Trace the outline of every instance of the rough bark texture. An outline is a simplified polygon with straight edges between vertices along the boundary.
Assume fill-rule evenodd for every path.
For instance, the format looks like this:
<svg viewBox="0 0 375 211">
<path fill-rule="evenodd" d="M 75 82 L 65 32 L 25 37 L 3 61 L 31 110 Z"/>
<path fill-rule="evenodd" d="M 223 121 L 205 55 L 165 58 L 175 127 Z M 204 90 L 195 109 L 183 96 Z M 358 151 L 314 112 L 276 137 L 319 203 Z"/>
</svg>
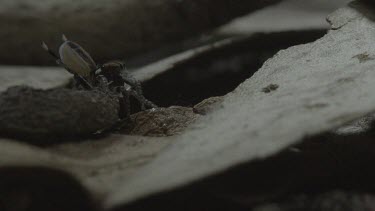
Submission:
<svg viewBox="0 0 375 211">
<path fill-rule="evenodd" d="M 211 97 L 207 99 L 206 99 L 201 102 L 197 104 L 193 107 L 193 111 L 198 114 L 205 115 L 206 115 L 212 111 L 216 108 L 218 108 L 222 102 L 223 102 L 224 98 L 223 96 L 219 96 L 215 97 Z"/>
<path fill-rule="evenodd" d="M 139 112 L 131 116 L 132 124 L 122 132 L 133 135 L 154 136 L 169 136 L 181 134 L 186 128 L 196 120 L 197 120 L 200 115 L 194 113 L 192 108 L 183 107 L 177 106 L 173 106 L 168 108 L 158 108 L 150 110 Z"/>
<path fill-rule="evenodd" d="M 42 144 L 47 144 L 52 142 L 56 142 L 59 138 L 70 138 L 78 136 L 83 136 L 92 134 L 97 131 L 113 124 L 117 121 L 118 117 L 119 104 L 117 98 L 111 96 L 99 91 L 84 91 L 64 89 L 39 90 L 28 87 L 18 86 L 20 87 L 11 87 L 0 95 L 0 132 L 2 136 L 7 136 L 33 140 Z"/>
<path fill-rule="evenodd" d="M 225 96 L 221 108 L 212 112 L 180 136 L 176 137 L 176 143 L 171 146 L 153 161 L 124 183 L 112 197 L 108 199 L 107 204 L 129 204 L 134 201 L 138 208 L 146 204 L 146 195 L 150 196 L 154 194 L 184 186 L 198 180 L 227 170 L 235 165 L 264 158 L 274 154 L 309 135 L 320 133 L 328 131 L 373 112 L 375 108 L 375 84 L 374 59 L 375 52 L 373 11 L 357 3 L 339 10 L 328 18 L 334 27 L 340 24 L 323 37 L 314 42 L 289 48 L 279 52 L 265 63 L 252 77 L 241 84 L 236 90 Z M 264 93 L 264 88 L 269 87 L 270 83 L 279 87 L 268 93 Z M 154 206 L 150 204 L 149 209 Z"/>
</svg>

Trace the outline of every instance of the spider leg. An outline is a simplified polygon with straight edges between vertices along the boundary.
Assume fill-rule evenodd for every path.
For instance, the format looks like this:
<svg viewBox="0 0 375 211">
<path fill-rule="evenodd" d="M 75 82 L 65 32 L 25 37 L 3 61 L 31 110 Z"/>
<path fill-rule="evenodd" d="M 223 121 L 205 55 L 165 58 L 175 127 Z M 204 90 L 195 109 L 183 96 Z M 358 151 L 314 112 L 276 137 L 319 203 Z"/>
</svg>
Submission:
<svg viewBox="0 0 375 211">
<path fill-rule="evenodd" d="M 121 93 L 123 94 L 118 98 L 119 100 L 120 109 L 119 112 L 119 118 L 120 118 L 111 128 L 111 130 L 118 130 L 122 128 L 130 122 L 132 122 L 132 121 L 130 117 L 131 112 L 130 111 L 130 101 L 129 94 L 125 93 Z"/>
<path fill-rule="evenodd" d="M 132 76 L 126 71 L 123 71 L 121 74 L 122 79 L 134 89 L 138 94 L 143 95 L 143 91 L 142 88 L 141 83 Z"/>
<path fill-rule="evenodd" d="M 124 94 L 124 92 L 128 93 L 129 96 L 134 96 L 132 97 L 136 98 L 141 105 L 141 110 L 146 110 L 146 106 L 148 108 L 157 108 L 157 105 L 156 105 L 150 101 L 146 99 L 143 95 L 136 91 L 132 89 L 132 87 L 126 83 L 124 83 L 124 86 L 120 88 Z"/>
<path fill-rule="evenodd" d="M 130 98 L 129 93 L 123 88 L 125 87 L 114 87 L 112 91 L 118 92 L 119 94 L 118 100 L 119 102 L 119 119 L 112 125 L 104 128 L 95 132 L 94 135 L 100 135 L 120 129 L 130 122 L 131 122 L 130 113 Z M 108 84 L 108 80 L 103 76 L 98 74 L 97 78 L 98 82 L 103 85 Z"/>
<path fill-rule="evenodd" d="M 45 51 L 46 51 L 53 57 L 57 60 L 61 59 L 51 50 L 50 49 L 46 43 L 44 42 L 43 41 L 41 45 L 42 47 Z"/>
<path fill-rule="evenodd" d="M 134 97 L 140 102 L 141 106 L 141 110 L 146 110 L 146 106 L 148 108 L 156 108 L 157 106 L 155 104 L 148 100 L 142 95 L 141 95 L 137 92 L 133 90 L 131 90 L 130 89 L 129 94 Z"/>
<path fill-rule="evenodd" d="M 121 129 L 123 127 L 130 122 L 131 122 L 130 113 L 129 95 L 128 92 L 120 90 L 121 95 L 118 97 L 120 109 L 119 107 L 119 119 L 117 122 L 110 126 L 102 129 L 96 132 L 94 135 L 99 135 L 107 133 L 112 131 Z"/>
<path fill-rule="evenodd" d="M 127 68 L 123 67 L 123 71 L 121 71 L 121 74 L 120 74 L 124 82 L 125 86 L 128 86 L 132 88 L 130 89 L 129 87 L 128 91 L 130 95 L 134 97 L 139 101 L 141 105 L 141 109 L 145 111 L 146 107 L 151 108 L 155 108 L 159 107 L 144 97 L 142 87 L 140 82 L 132 76 L 131 75 L 126 69 Z"/>
<path fill-rule="evenodd" d="M 126 119 L 130 117 L 129 93 L 124 89 L 122 89 L 119 87 L 110 88 L 110 84 L 114 81 L 109 82 L 108 80 L 105 76 L 101 75 L 97 75 L 96 77 L 96 81 L 98 82 L 97 86 L 101 89 L 107 91 L 112 91 L 118 93 L 119 97 L 118 96 L 119 104 L 119 118 L 122 119 Z"/>
<path fill-rule="evenodd" d="M 126 92 L 122 92 L 120 97 L 119 98 L 120 107 L 119 116 L 121 120 L 126 120 L 130 118 L 130 112 L 131 114 L 130 105 L 130 97 L 128 93 Z"/>
<path fill-rule="evenodd" d="M 96 75 L 96 82 L 95 86 L 99 87 L 101 89 L 106 91 L 110 91 L 109 85 L 113 82 L 111 81 L 110 83 L 108 80 L 105 76 L 101 75 Z"/>
<path fill-rule="evenodd" d="M 89 89 L 89 90 L 93 89 L 93 87 L 86 79 L 81 76 L 78 75 L 73 72 L 67 67 L 66 66 L 61 60 L 48 46 L 45 42 L 42 42 L 42 48 L 47 51 L 50 55 L 56 59 L 56 63 L 60 66 L 67 70 L 69 72 L 73 74 L 74 76 L 75 81 L 80 85 L 82 85 L 85 89 Z"/>
<path fill-rule="evenodd" d="M 81 86 L 88 90 L 92 90 L 93 88 L 93 86 L 83 77 L 77 74 L 73 73 L 74 78 L 78 85 L 83 85 Z M 62 63 L 60 59 L 59 59 L 55 61 L 58 62 L 56 63 L 63 67 L 69 72 L 71 73 L 73 72 L 68 69 L 70 68 L 68 68 Z"/>
</svg>

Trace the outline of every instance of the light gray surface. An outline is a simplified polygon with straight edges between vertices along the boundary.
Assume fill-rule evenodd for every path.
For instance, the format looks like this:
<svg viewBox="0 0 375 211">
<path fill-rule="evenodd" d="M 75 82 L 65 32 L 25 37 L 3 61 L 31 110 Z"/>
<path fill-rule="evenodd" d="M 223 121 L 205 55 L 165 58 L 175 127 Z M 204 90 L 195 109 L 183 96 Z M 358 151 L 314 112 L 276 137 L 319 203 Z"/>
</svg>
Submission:
<svg viewBox="0 0 375 211">
<path fill-rule="evenodd" d="M 217 42 L 212 43 L 185 51 L 171 56 L 160 60 L 156 62 L 149 64 L 139 68 L 134 72 L 134 76 L 137 80 L 142 81 L 147 81 L 160 74 L 168 71 L 172 69 L 177 64 L 193 58 L 203 54 L 214 50 L 220 48 L 233 44 L 234 41 L 236 41 L 236 38 L 228 38 Z"/>
<path fill-rule="evenodd" d="M 327 35 L 313 43 L 296 46 L 281 51 L 266 63 L 254 76 L 243 83 L 233 92 L 226 96 L 222 108 L 212 113 L 181 136 L 176 138 L 176 142 L 149 164 L 123 183 L 112 196 L 107 201 L 106 206 L 121 205 L 153 193 L 178 187 L 189 183 L 203 177 L 225 170 L 234 165 L 271 155 L 300 140 L 304 137 L 333 129 L 347 122 L 358 118 L 375 110 L 375 62 L 372 58 L 375 54 L 375 24 L 353 8 L 348 8 L 330 17 L 332 21 L 339 19 L 345 19 L 344 15 L 354 13 L 356 18 L 346 23 L 339 29 L 330 31 Z M 271 83 L 280 85 L 277 90 L 267 94 L 260 91 Z M 369 59 L 361 60 L 364 54 L 369 55 Z"/>
<path fill-rule="evenodd" d="M 27 85 L 35 88 L 46 89 L 61 86 L 67 84 L 72 75 L 62 68 L 54 67 L 36 67 L 14 66 L 0 66 L 0 92 L 5 91 L 8 87 L 18 85 Z"/>
<path fill-rule="evenodd" d="M 218 31 L 219 34 L 249 34 L 261 31 L 266 32 L 311 29 L 320 29 L 329 28 L 329 24 L 325 20 L 327 15 L 350 1 L 351 0 L 337 0 L 333 1 L 319 0 L 286 0 L 276 5 L 273 5 L 245 16 L 238 18 L 223 26 Z"/>
</svg>

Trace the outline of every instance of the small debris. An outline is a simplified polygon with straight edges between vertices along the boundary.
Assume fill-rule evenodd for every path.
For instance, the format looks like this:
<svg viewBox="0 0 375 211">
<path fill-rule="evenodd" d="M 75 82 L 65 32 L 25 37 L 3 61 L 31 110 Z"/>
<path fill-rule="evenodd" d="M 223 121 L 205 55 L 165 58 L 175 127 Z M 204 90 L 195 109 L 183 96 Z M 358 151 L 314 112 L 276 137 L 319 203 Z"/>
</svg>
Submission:
<svg viewBox="0 0 375 211">
<path fill-rule="evenodd" d="M 360 63 L 366 62 L 367 61 L 375 59 L 371 57 L 370 56 L 368 53 L 361 53 L 363 54 L 359 54 L 355 56 L 352 57 L 358 59 Z"/>
<path fill-rule="evenodd" d="M 271 84 L 266 87 L 262 89 L 262 92 L 267 93 L 269 93 L 278 89 L 279 87 L 279 85 L 275 84 Z"/>
</svg>

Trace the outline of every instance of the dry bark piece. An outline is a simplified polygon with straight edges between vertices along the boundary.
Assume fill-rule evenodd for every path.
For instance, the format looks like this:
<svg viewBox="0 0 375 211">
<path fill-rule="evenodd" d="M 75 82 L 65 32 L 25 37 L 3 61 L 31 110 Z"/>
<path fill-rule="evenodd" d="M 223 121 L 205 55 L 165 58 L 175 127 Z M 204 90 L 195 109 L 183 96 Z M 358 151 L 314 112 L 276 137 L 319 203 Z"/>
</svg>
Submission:
<svg viewBox="0 0 375 211">
<path fill-rule="evenodd" d="M 223 102 L 224 98 L 223 96 L 216 96 L 218 97 L 213 97 L 206 99 L 199 103 L 194 106 L 193 109 L 194 113 L 201 114 L 201 115 L 205 115 L 207 114 L 216 108 Z"/>
<path fill-rule="evenodd" d="M 265 159 L 260 159 L 235 166 L 212 177 L 201 179 L 181 188 L 173 189 L 144 199 L 117 210 L 168 210 L 188 204 L 188 207 L 184 206 L 184 210 L 215 210 L 221 207 L 228 207 L 228 210 L 249 210 L 253 207 L 264 203 L 268 204 L 274 202 L 282 204 L 294 204 L 293 200 L 286 197 L 308 192 L 321 193 L 342 188 L 362 193 L 373 192 L 374 188 L 371 184 L 374 177 L 374 171 L 367 171 L 367 174 L 363 174 L 363 169 L 371 169 L 375 157 L 373 140 L 374 131 L 365 134 L 337 136 L 330 133 L 321 134 L 304 140 L 300 143 L 295 145 Z M 309 200 L 313 200 L 315 196 L 309 196 Z"/>
<path fill-rule="evenodd" d="M 192 123 L 200 116 L 194 113 L 192 108 L 189 108 L 177 106 L 173 106 L 168 108 L 159 108 L 143 111 L 132 115 L 131 118 L 133 122 L 127 129 L 122 132 L 133 135 L 154 136 L 170 136 L 180 134 Z"/>
<path fill-rule="evenodd" d="M 117 98 L 106 93 L 98 91 L 93 91 L 73 90 L 61 88 L 46 90 L 41 90 L 23 86 L 16 86 L 8 89 L 0 95 L 0 134 L 3 136 L 15 137 L 32 141 L 33 142 L 43 144 L 53 143 L 56 139 L 89 135 L 101 129 L 109 126 L 115 123 L 118 119 L 119 104 Z"/>
<path fill-rule="evenodd" d="M 253 75 L 262 65 L 265 61 L 274 55 L 280 50 L 292 46 L 303 43 L 314 41 L 325 34 L 327 30 L 311 30 L 307 31 L 291 31 L 274 33 L 268 34 L 260 33 L 250 36 L 231 38 L 187 51 L 170 57 L 136 70 L 134 75 L 137 79 L 143 81 L 143 89 L 149 99 L 160 106 L 167 107 L 171 105 L 190 106 L 194 105 L 212 96 L 222 96 L 234 90 L 242 82 Z"/>
<path fill-rule="evenodd" d="M 354 3 L 331 16 L 332 21 L 338 20 L 342 26 L 334 30 L 330 30 L 327 35 L 312 43 L 292 47 L 281 51 L 265 63 L 263 67 L 231 93 L 225 96 L 222 108 L 216 110 L 208 115 L 180 136 L 175 137 L 175 143 L 149 164 L 123 183 L 123 186 L 106 201 L 106 205 L 111 207 L 115 206 L 121 210 L 122 205 L 129 205 L 154 194 L 188 185 L 195 181 L 223 172 L 236 165 L 267 157 L 276 153 L 297 142 L 306 136 L 328 131 L 373 112 L 375 108 L 375 86 L 373 82 L 375 78 L 375 63 L 372 59 L 362 63 L 352 56 L 367 52 L 370 56 L 375 55 L 375 23 L 367 17 L 373 14 L 363 10 Z M 281 87 L 271 94 L 265 94 L 259 90 L 272 83 L 277 84 Z"/>
</svg>

